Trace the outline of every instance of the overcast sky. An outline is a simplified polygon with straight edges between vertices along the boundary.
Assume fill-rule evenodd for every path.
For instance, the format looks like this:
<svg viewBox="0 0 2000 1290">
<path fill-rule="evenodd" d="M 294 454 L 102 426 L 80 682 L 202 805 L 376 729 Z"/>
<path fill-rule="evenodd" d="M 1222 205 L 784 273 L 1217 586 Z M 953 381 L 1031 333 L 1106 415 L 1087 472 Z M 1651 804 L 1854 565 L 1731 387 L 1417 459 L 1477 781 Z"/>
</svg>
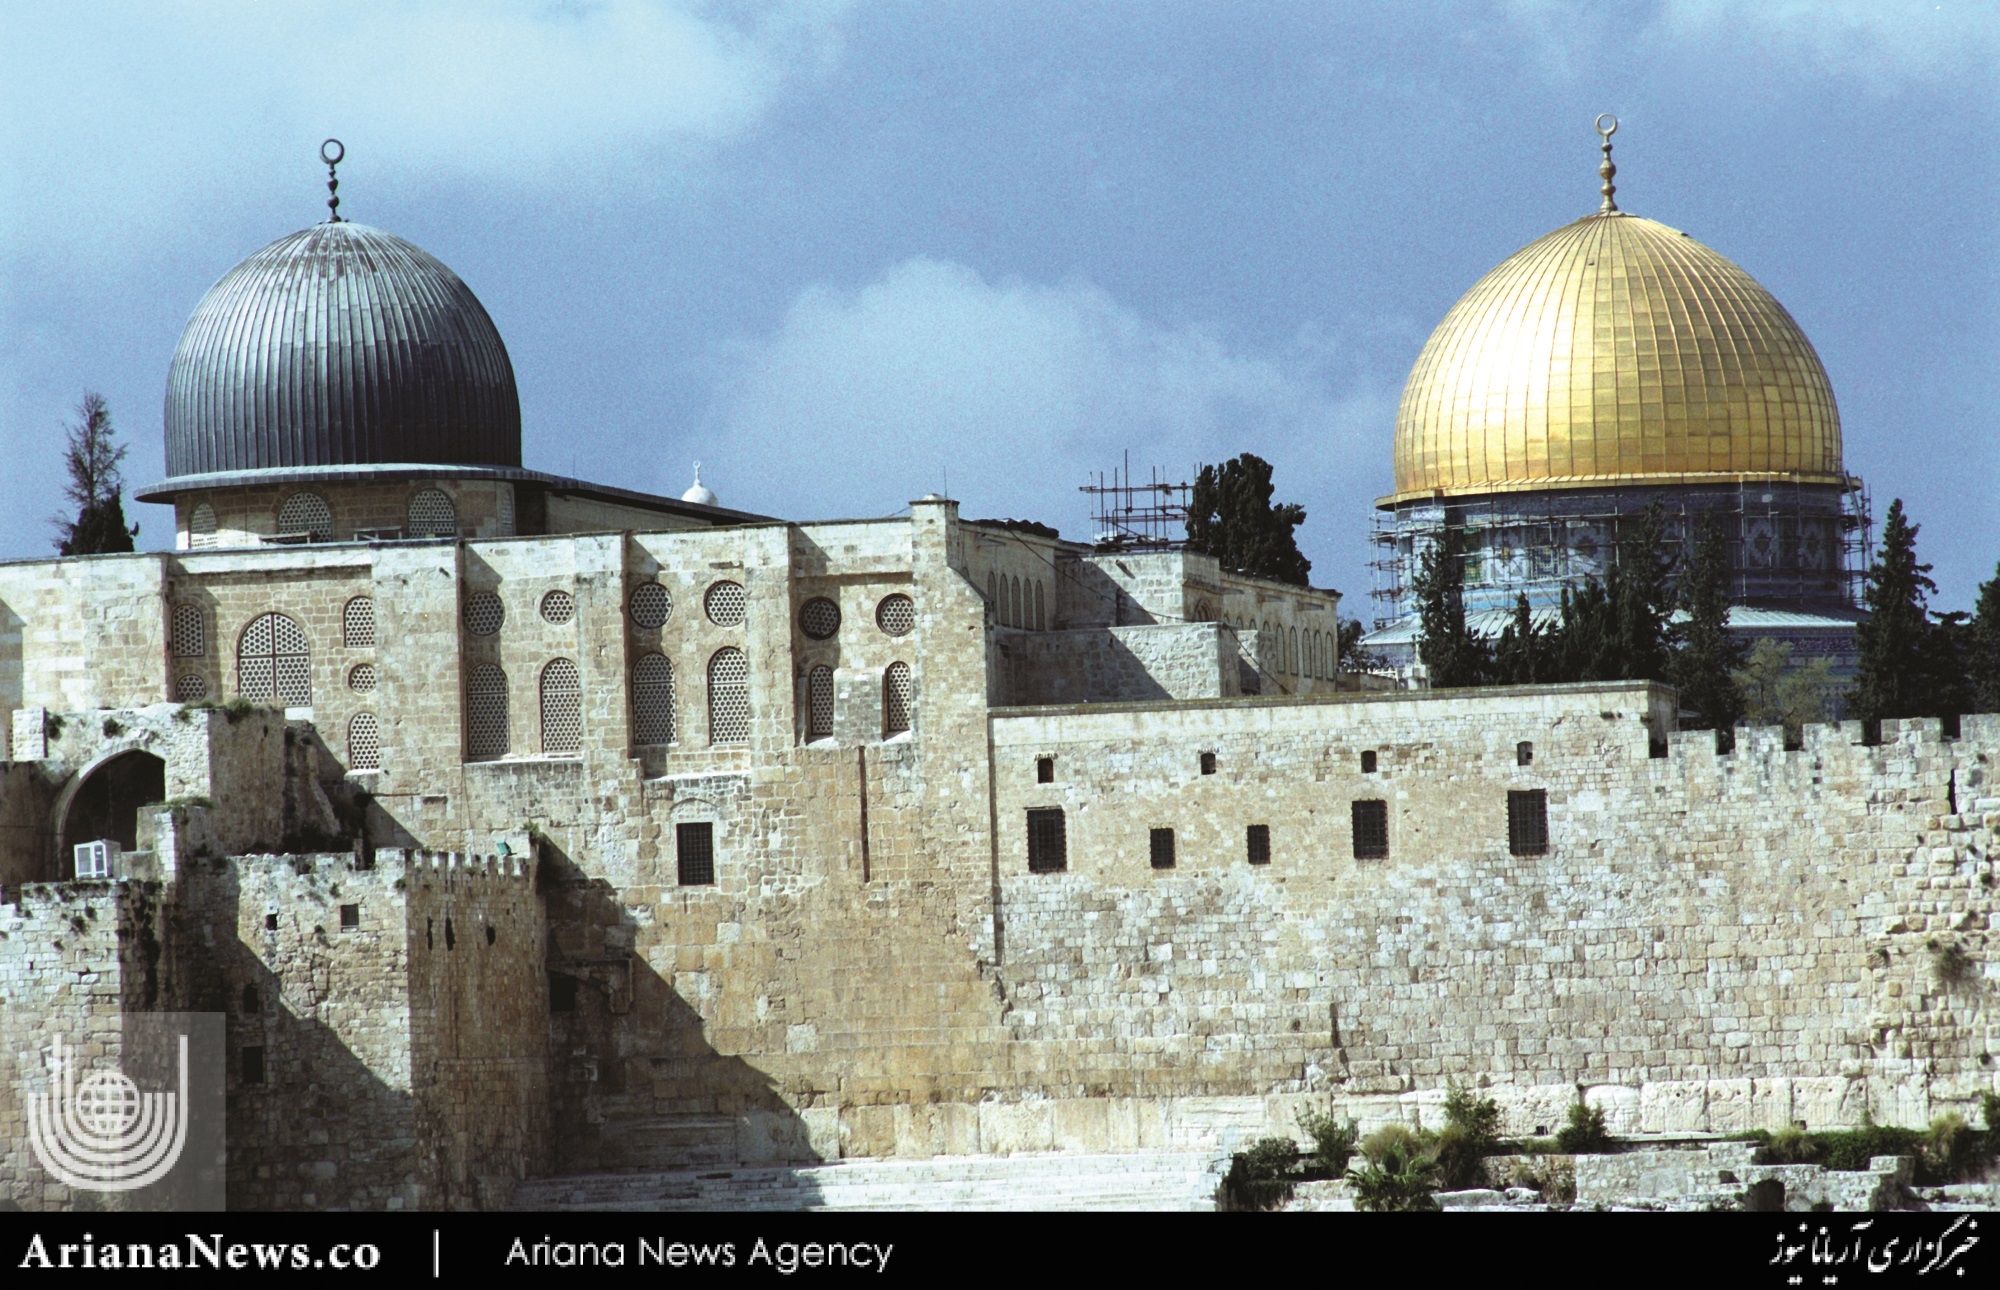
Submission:
<svg viewBox="0 0 2000 1290">
<path fill-rule="evenodd" d="M 1082 539 L 1091 531 L 1077 485 L 1122 457 L 1176 474 L 1247 449 L 1274 461 L 1279 497 L 1308 507 L 1301 545 L 1352 615 L 1368 617 L 1370 502 L 1389 488 L 1394 406 L 1423 340 L 1456 298 L 1509 252 L 1596 207 L 1596 113 L 1617 113 L 1620 206 L 1680 228 L 1738 262 L 1790 308 L 1828 365 L 1844 421 L 1847 466 L 1868 480 L 1878 516 L 1904 496 L 1949 607 L 1965 607 L 2000 558 L 2000 327 L 1995 0 L 1702 0 L 1413 3 L 549 3 L 9 3 L 0 20 L 0 276 L 0 559 L 46 555 L 60 498 L 61 424 L 83 389 L 103 391 L 130 446 L 129 484 L 158 480 L 164 377 L 185 318 L 212 281 L 259 247 L 325 216 L 321 138 L 343 139 L 342 214 L 412 239 L 457 270 L 493 315 L 514 359 L 529 467 L 680 493 L 695 458 L 725 504 L 800 519 L 886 515 L 946 482 L 968 517 L 1036 517 Z M 167 509 L 137 503 L 143 547 L 170 541 Z"/>
</svg>

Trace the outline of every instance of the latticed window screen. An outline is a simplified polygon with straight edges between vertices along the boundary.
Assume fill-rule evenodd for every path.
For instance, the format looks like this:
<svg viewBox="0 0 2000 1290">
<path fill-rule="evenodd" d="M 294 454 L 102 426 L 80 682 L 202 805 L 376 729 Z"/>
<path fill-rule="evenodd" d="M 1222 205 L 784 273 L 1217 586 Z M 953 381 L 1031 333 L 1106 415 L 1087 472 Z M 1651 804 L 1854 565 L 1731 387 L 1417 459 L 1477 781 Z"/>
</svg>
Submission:
<svg viewBox="0 0 2000 1290">
<path fill-rule="evenodd" d="M 885 671 L 883 701 L 884 732 L 891 735 L 908 731 L 911 727 L 911 717 L 913 705 L 913 680 L 910 666 L 904 662 L 899 661 L 891 663 Z"/>
<path fill-rule="evenodd" d="M 466 629 L 476 636 L 489 636 L 498 632 L 504 621 L 504 606 L 499 596 L 491 591 L 481 591 L 473 594 L 466 600 L 463 612 Z"/>
<path fill-rule="evenodd" d="M 350 719 L 348 730 L 348 764 L 350 770 L 379 770 L 380 760 L 379 729 L 377 715 L 372 712 L 359 712 Z"/>
<path fill-rule="evenodd" d="M 293 494 L 284 501 L 278 514 L 278 532 L 282 535 L 308 534 L 311 541 L 330 541 L 332 537 L 333 521 L 330 507 L 324 498 L 315 493 L 301 492 Z"/>
<path fill-rule="evenodd" d="M 1387 802 L 1382 800 L 1355 800 L 1351 804 L 1352 846 L 1354 859 L 1382 859 L 1389 855 L 1389 844 Z"/>
<path fill-rule="evenodd" d="M 410 500 L 407 515 L 407 531 L 410 537 L 456 537 L 459 528 L 454 503 L 442 490 L 427 488 L 416 493 Z"/>
<path fill-rule="evenodd" d="M 806 601 L 800 612 L 801 631 L 812 640 L 825 640 L 830 638 L 838 631 L 841 621 L 840 610 L 835 602 L 822 596 Z"/>
<path fill-rule="evenodd" d="M 175 683 L 175 701 L 183 703 L 196 703 L 206 698 L 208 693 L 208 684 L 206 678 L 198 673 L 190 673 L 179 676 Z"/>
<path fill-rule="evenodd" d="M 1510 852 L 1518 856 L 1544 855 L 1549 851 L 1549 839 L 1546 790 L 1537 789 L 1524 791 L 1510 791 L 1508 795 L 1508 817 Z"/>
<path fill-rule="evenodd" d="M 573 755 L 580 750 L 581 716 L 581 686 L 577 665 L 570 659 L 558 658 L 550 661 L 543 669 L 540 684 L 542 750 L 545 755 Z"/>
<path fill-rule="evenodd" d="M 1253 824 L 1246 827 L 1246 856 L 1248 863 L 1255 865 L 1269 864 L 1271 858 L 1269 825 L 1264 824 Z"/>
<path fill-rule="evenodd" d="M 1058 808 L 1027 809 L 1026 820 L 1029 871 L 1037 873 L 1061 872 L 1066 869 L 1066 831 L 1064 811 Z"/>
<path fill-rule="evenodd" d="M 742 584 L 731 581 L 718 581 L 708 588 L 704 601 L 705 611 L 711 622 L 718 626 L 733 627 L 744 623 L 746 608 L 746 596 Z"/>
<path fill-rule="evenodd" d="M 370 663 L 360 663 L 349 669 L 347 683 L 350 689 L 357 692 L 373 692 L 378 686 L 378 673 L 375 665 Z"/>
<path fill-rule="evenodd" d="M 1149 856 L 1150 866 L 1154 869 L 1170 869 L 1176 866 L 1175 831 L 1171 828 L 1151 828 L 1149 836 Z"/>
<path fill-rule="evenodd" d="M 750 734 L 750 720 L 747 658 L 741 649 L 726 646 L 711 657 L 708 667 L 708 694 L 710 737 L 712 743 L 747 741 Z"/>
<path fill-rule="evenodd" d="M 347 602 L 343 610 L 343 641 L 346 646 L 358 648 L 372 648 L 376 643 L 375 620 L 375 607 L 372 597 L 358 595 Z"/>
<path fill-rule="evenodd" d="M 672 609 L 672 599 L 665 587 L 656 582 L 647 582 L 634 589 L 629 602 L 629 611 L 634 624 L 645 630 L 657 630 L 669 619 Z"/>
<path fill-rule="evenodd" d="M 835 698 L 833 668 L 822 665 L 813 667 L 808 674 L 808 738 L 823 738 L 833 734 Z"/>
<path fill-rule="evenodd" d="M 575 616 L 575 601 L 571 593 L 560 590 L 552 590 L 543 596 L 540 603 L 540 613 L 544 620 L 552 624 L 560 625 L 569 623 Z"/>
<path fill-rule="evenodd" d="M 178 657 L 201 657 L 207 654 L 206 643 L 205 616 L 199 605 L 185 603 L 174 606 L 171 622 L 171 634 L 172 652 Z"/>
<path fill-rule="evenodd" d="M 674 678 L 671 663 L 660 653 L 647 653 L 638 660 L 634 668 L 632 686 L 634 743 L 640 745 L 664 745 L 674 741 L 676 731 Z"/>
<path fill-rule="evenodd" d="M 245 630 L 239 644 L 239 695 L 252 699 L 279 699 L 288 706 L 308 706 L 311 702 L 309 649 L 304 633 L 296 622 L 283 614 L 268 613 L 255 618 Z"/>
<path fill-rule="evenodd" d="M 685 822 L 676 824 L 676 862 L 678 883 L 683 886 L 713 885 L 715 881 L 713 827 L 712 822 Z"/>
<path fill-rule="evenodd" d="M 878 605 L 876 617 L 878 625 L 883 632 L 891 636 L 901 637 L 908 634 L 915 628 L 914 604 L 909 596 L 898 593 L 884 597 Z"/>
<path fill-rule="evenodd" d="M 216 513 L 212 505 L 206 502 L 201 502 L 195 506 L 191 514 L 189 528 L 191 548 L 200 549 L 216 546 L 218 539 L 218 523 Z"/>
<path fill-rule="evenodd" d="M 469 759 L 495 758 L 506 754 L 509 745 L 507 677 L 498 665 L 487 663 L 476 666 L 468 678 L 466 700 L 466 752 Z"/>
</svg>

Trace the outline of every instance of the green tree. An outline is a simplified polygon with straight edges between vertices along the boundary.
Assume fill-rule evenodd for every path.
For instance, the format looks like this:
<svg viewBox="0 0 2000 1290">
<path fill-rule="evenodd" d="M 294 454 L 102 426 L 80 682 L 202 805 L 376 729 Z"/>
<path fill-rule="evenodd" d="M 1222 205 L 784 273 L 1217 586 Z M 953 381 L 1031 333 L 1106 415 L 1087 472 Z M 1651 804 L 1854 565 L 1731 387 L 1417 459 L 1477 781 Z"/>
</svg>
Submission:
<svg viewBox="0 0 2000 1290">
<path fill-rule="evenodd" d="M 1672 655 L 1667 627 L 1675 604 L 1672 559 L 1667 555 L 1660 501 L 1655 499 L 1620 539 L 1604 579 L 1587 578 L 1581 586 L 1564 588 L 1559 621 L 1549 636 L 1548 651 L 1552 661 L 1549 679 L 1563 681 L 1670 680 Z"/>
<path fill-rule="evenodd" d="M 1272 464 L 1247 452 L 1219 466 L 1202 465 L 1192 490 L 1186 524 L 1188 549 L 1215 556 L 1225 568 L 1299 586 L 1306 586 L 1311 563 L 1299 552 L 1294 531 L 1306 518 L 1306 512 L 1300 504 L 1273 504 Z"/>
<path fill-rule="evenodd" d="M 1744 713 L 1744 695 L 1733 675 L 1745 662 L 1745 645 L 1729 633 L 1728 552 L 1724 536 L 1713 524 L 1704 520 L 1696 537 L 1679 585 L 1679 601 L 1686 618 L 1672 628 L 1671 678 L 1680 691 L 1682 706 L 1698 714 L 1688 728 L 1726 729 L 1734 726 Z"/>
<path fill-rule="evenodd" d="M 1918 562 L 1914 544 L 1920 526 L 1908 522 L 1901 498 L 1893 500 L 1884 525 L 1881 550 L 1868 574 L 1863 600 L 1869 616 L 1857 628 L 1859 662 L 1853 699 L 1854 710 L 1865 720 L 1937 715 L 1936 672 L 1940 655 L 1926 600 L 1937 588 L 1928 575 L 1933 566 Z"/>
<path fill-rule="evenodd" d="M 1996 568 L 1995 577 L 1980 586 L 1973 617 L 1967 626 L 1964 641 L 1964 661 L 1971 711 L 2000 714 L 2000 568 Z"/>
<path fill-rule="evenodd" d="M 1494 647 L 1493 671 L 1495 679 L 1501 684 L 1532 684 L 1560 679 L 1555 675 L 1556 662 L 1548 628 L 1535 623 L 1527 595 L 1520 593 L 1513 614 Z"/>
<path fill-rule="evenodd" d="M 1452 688 L 1482 684 L 1491 675 L 1491 653 L 1487 643 L 1469 631 L 1466 623 L 1463 593 L 1464 563 L 1461 548 L 1462 537 L 1459 529 L 1450 526 L 1424 548 L 1412 586 L 1419 607 L 1420 627 L 1419 654 L 1428 671 L 1432 688 Z"/>
<path fill-rule="evenodd" d="M 1360 647 L 1360 641 L 1365 632 L 1364 626 L 1359 619 L 1348 619 L 1339 624 L 1337 640 L 1338 668 L 1343 672 L 1363 672 L 1383 668 L 1386 663 L 1377 655 Z"/>
<path fill-rule="evenodd" d="M 65 467 L 69 480 L 64 493 L 78 508 L 75 520 L 56 519 L 60 535 L 56 543 L 60 556 L 131 552 L 139 526 L 126 527 L 122 504 L 123 481 L 118 467 L 128 450 L 118 442 L 106 401 L 97 392 L 85 392 L 77 407 L 78 422 L 66 425 Z"/>
<path fill-rule="evenodd" d="M 1792 743 L 1801 739 L 1804 725 L 1828 720 L 1823 696 L 1834 683 L 1830 659 L 1819 656 L 1795 668 L 1792 664 L 1793 651 L 1791 645 L 1767 639 L 1758 639 L 1742 667 L 1731 674 L 1744 700 L 1743 717 L 1755 725 L 1783 724 Z"/>
</svg>

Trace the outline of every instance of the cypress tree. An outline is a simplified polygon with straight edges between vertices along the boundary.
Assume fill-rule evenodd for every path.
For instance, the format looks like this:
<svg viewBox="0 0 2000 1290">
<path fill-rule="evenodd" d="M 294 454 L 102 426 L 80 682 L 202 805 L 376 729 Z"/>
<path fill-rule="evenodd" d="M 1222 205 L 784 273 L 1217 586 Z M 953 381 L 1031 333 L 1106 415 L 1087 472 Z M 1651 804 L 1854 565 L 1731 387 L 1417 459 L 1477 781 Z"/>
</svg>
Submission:
<svg viewBox="0 0 2000 1290">
<path fill-rule="evenodd" d="M 74 521 L 54 520 L 60 534 L 56 544 L 60 556 L 131 552 L 137 525 L 127 528 L 122 507 L 122 478 L 118 467 L 128 449 L 118 443 L 106 401 L 97 392 L 85 392 L 77 407 L 78 422 L 66 426 L 65 466 L 69 479 L 64 493 L 79 509 Z"/>
<path fill-rule="evenodd" d="M 1680 689 L 1682 706 L 1698 714 L 1688 728 L 1726 729 L 1735 725 L 1745 712 L 1745 695 L 1732 673 L 1744 666 L 1746 647 L 1729 633 L 1728 552 L 1723 535 L 1713 524 L 1703 520 L 1681 579 L 1678 599 L 1687 619 L 1673 628 L 1672 680 Z"/>
<path fill-rule="evenodd" d="M 1187 549 L 1215 556 L 1225 568 L 1298 586 L 1306 586 L 1311 563 L 1298 549 L 1294 530 L 1304 521 L 1307 512 L 1298 504 L 1273 504 L 1272 465 L 1255 455 L 1246 453 L 1219 466 L 1202 465 L 1192 489 L 1186 523 Z"/>
<path fill-rule="evenodd" d="M 1532 684 L 1556 679 L 1548 629 L 1535 624 L 1527 595 L 1521 592 L 1517 599 L 1511 620 L 1503 630 L 1494 649 L 1493 671 L 1495 680 L 1503 684 Z"/>
<path fill-rule="evenodd" d="M 1421 633 L 1418 653 L 1429 671 L 1432 688 L 1452 688 L 1482 684 L 1491 672 L 1490 648 L 1467 629 L 1464 610 L 1462 540 L 1459 529 L 1449 526 L 1424 551 L 1412 585 L 1420 611 Z"/>
<path fill-rule="evenodd" d="M 1967 626 L 1964 639 L 1964 658 L 1970 711 L 2000 714 L 2000 568 L 1996 568 L 1995 577 L 1981 585 L 1972 620 Z"/>
<path fill-rule="evenodd" d="M 1934 582 L 1927 576 L 1933 566 L 1917 561 L 1914 542 L 1920 526 L 1908 523 L 1901 498 L 1893 500 L 1884 525 L 1881 549 L 1865 581 L 1864 601 L 1869 617 L 1856 629 L 1860 657 L 1852 705 L 1863 720 L 1935 715 L 1932 672 L 1937 662 L 1926 598 L 1937 590 Z"/>
</svg>

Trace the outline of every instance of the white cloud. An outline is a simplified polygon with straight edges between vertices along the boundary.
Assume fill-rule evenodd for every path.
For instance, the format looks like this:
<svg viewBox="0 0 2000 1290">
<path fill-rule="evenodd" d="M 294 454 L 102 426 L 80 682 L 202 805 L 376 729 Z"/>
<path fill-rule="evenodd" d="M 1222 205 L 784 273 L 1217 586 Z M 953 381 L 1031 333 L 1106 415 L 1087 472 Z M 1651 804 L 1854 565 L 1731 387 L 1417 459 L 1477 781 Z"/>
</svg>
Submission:
<svg viewBox="0 0 2000 1290">
<path fill-rule="evenodd" d="M 968 517 L 1006 516 L 1055 523 L 1072 539 L 1088 537 L 1087 511 L 1077 489 L 1090 473 L 1117 466 L 1127 448 L 1135 470 L 1157 465 L 1179 480 L 1196 464 L 1251 450 L 1275 462 L 1279 499 L 1303 501 L 1311 514 L 1302 536 L 1309 555 L 1337 554 L 1343 563 L 1315 570 L 1315 581 L 1355 580 L 1369 497 L 1385 485 L 1395 396 L 1376 391 L 1337 394 L 1329 387 L 1324 346 L 1303 340 L 1282 354 L 1248 354 L 1197 325 L 1165 326 L 1149 321 L 1089 283 L 987 282 L 963 265 L 920 258 L 903 262 L 857 292 L 814 286 L 798 296 L 775 334 L 727 352 L 708 471 L 726 503 L 803 519 L 890 514 L 949 480 Z"/>
</svg>

